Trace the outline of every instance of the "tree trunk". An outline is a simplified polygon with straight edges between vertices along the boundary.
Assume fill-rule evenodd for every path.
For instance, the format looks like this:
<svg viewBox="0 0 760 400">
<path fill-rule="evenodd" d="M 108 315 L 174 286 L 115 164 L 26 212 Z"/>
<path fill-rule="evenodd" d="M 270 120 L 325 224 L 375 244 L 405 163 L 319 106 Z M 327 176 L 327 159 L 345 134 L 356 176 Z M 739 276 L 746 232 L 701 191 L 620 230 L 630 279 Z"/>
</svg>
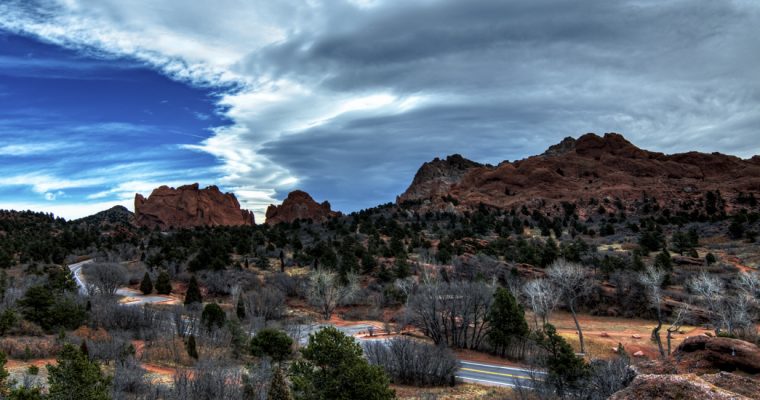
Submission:
<svg viewBox="0 0 760 400">
<path fill-rule="evenodd" d="M 670 355 L 671 353 L 671 342 L 672 332 L 669 328 L 667 331 L 667 354 Z"/>
<path fill-rule="evenodd" d="M 658 324 L 652 331 L 651 338 L 657 343 L 660 354 L 663 358 L 665 355 L 665 353 L 662 345 L 660 336 L 659 332 L 661 328 L 663 322 L 659 321 L 658 320 Z M 670 334 L 667 335 L 670 336 Z"/>
<path fill-rule="evenodd" d="M 657 310 L 658 324 L 652 331 L 652 339 L 656 341 L 661 357 L 664 357 L 665 355 L 664 349 L 663 349 L 659 332 L 662 326 L 661 308 L 658 305 Z"/>
<path fill-rule="evenodd" d="M 584 354 L 585 356 L 585 348 L 583 336 L 581 328 L 577 318 L 576 311 L 575 313 L 573 301 L 570 304 L 570 308 L 579 337 L 580 347 L 580 352 Z"/>
</svg>

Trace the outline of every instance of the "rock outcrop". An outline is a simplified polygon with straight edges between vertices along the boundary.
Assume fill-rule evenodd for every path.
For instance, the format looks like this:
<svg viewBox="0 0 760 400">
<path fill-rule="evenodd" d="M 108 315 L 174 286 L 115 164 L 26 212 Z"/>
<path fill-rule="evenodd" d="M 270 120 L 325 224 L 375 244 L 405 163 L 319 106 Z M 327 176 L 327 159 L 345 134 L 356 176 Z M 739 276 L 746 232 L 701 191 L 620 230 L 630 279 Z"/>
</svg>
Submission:
<svg viewBox="0 0 760 400">
<path fill-rule="evenodd" d="M 736 390 L 731 387 L 722 387 L 694 374 L 684 374 L 682 375 L 638 375 L 630 386 L 610 396 L 609 400 L 669 399 L 739 400 L 752 399 L 739 393 L 744 390 Z M 721 376 L 719 383 L 732 382 L 736 381 Z"/>
<path fill-rule="evenodd" d="M 290 223 L 296 220 L 310 220 L 314 222 L 321 222 L 326 220 L 330 217 L 339 215 L 339 213 L 332 211 L 329 202 L 325 201 L 319 205 L 308 193 L 298 190 L 288 193 L 287 197 L 280 206 L 271 205 L 267 208 L 266 215 L 266 224 L 271 225 L 275 225 L 282 222 Z"/>
<path fill-rule="evenodd" d="M 726 371 L 739 371 L 752 374 L 760 373 L 760 349 L 757 345 L 742 340 L 719 337 L 694 336 L 686 339 L 677 347 L 673 354 L 673 359 L 677 361 L 679 371 L 709 372 Z"/>
<path fill-rule="evenodd" d="M 138 226 L 151 228 L 158 227 L 162 229 L 175 228 L 186 228 L 202 226 L 236 225 L 254 225 L 254 216 L 250 211 L 241 209 L 240 204 L 233 193 L 223 193 L 215 186 L 210 186 L 204 189 L 199 189 L 199 184 L 181 186 L 175 189 L 165 186 L 154 189 L 147 199 L 140 194 L 135 195 L 135 222 Z"/>
<path fill-rule="evenodd" d="M 588 206 L 586 212 L 590 212 L 601 204 L 614 212 L 613 203 L 624 206 L 623 212 L 634 208 L 645 198 L 654 199 L 660 207 L 667 207 L 677 210 L 686 199 L 701 205 L 707 191 L 721 191 L 727 211 L 734 205 L 739 193 L 760 195 L 760 167 L 757 156 L 749 160 L 718 153 L 709 154 L 694 152 L 669 155 L 639 149 L 619 134 L 611 133 L 600 136 L 590 133 L 577 139 L 567 138 L 540 155 L 512 162 L 503 162 L 496 166 L 482 165 L 456 155 L 443 160 L 436 159 L 423 165 L 406 191 L 396 199 L 398 204 L 418 205 L 424 209 L 443 210 L 454 206 L 458 209 L 471 209 L 483 205 L 506 209 L 525 205 L 529 208 L 542 209 L 549 213 L 562 212 L 561 202 L 566 201 Z M 583 217 L 584 210 L 578 209 L 579 215 Z"/>
</svg>

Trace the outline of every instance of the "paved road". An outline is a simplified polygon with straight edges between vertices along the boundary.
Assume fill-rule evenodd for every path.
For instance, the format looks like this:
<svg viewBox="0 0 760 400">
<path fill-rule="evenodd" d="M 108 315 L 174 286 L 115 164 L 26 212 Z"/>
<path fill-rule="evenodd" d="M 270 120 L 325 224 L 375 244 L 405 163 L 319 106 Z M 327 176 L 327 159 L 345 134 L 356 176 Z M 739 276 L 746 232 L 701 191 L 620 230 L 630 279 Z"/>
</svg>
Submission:
<svg viewBox="0 0 760 400">
<path fill-rule="evenodd" d="M 128 298 L 130 301 L 122 304 L 127 305 L 141 305 L 153 303 L 160 303 L 172 301 L 172 298 L 167 296 L 155 295 L 144 295 L 140 292 L 129 288 L 120 288 L 116 291 L 116 295 Z M 84 265 L 91 263 L 95 260 L 90 259 L 78 263 L 72 264 L 68 266 L 78 286 L 80 294 L 85 295 L 89 294 L 85 282 L 85 278 L 82 270 Z"/>
<path fill-rule="evenodd" d="M 460 369 L 457 374 L 456 377 L 464 381 L 488 385 L 513 387 L 516 386 L 531 387 L 532 383 L 531 376 L 532 372 L 524 369 L 483 363 L 477 363 L 460 360 Z M 537 379 L 542 379 L 544 374 L 533 372 Z"/>
<path fill-rule="evenodd" d="M 94 262 L 90 259 L 81 262 L 69 265 L 68 267 L 72 273 L 75 280 L 79 289 L 80 294 L 87 295 L 88 291 L 84 283 L 82 273 L 82 268 L 84 265 Z"/>
</svg>

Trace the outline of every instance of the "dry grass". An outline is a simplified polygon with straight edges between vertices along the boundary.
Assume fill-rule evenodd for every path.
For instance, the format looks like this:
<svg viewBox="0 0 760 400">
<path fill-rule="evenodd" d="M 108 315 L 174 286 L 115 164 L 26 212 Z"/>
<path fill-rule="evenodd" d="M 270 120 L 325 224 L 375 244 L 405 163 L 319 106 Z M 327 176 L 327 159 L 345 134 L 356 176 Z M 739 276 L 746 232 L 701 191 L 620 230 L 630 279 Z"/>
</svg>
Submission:
<svg viewBox="0 0 760 400">
<path fill-rule="evenodd" d="M 651 330 L 656 325 L 655 321 L 640 319 L 625 319 L 627 318 L 579 315 L 579 321 L 584 334 L 587 355 L 592 358 L 609 358 L 615 354 L 611 349 L 617 347 L 618 343 L 622 343 L 628 353 L 632 354 L 641 350 L 647 358 L 655 358 L 659 355 L 656 343 L 650 340 Z M 553 314 L 550 322 L 555 325 L 562 336 L 566 338 L 576 351 L 580 351 L 579 340 L 572 317 L 569 313 L 558 312 Z M 703 332 L 699 327 L 683 326 L 682 330 L 684 334 L 674 334 L 672 342 L 673 349 L 687 337 L 697 335 Z M 666 345 L 666 336 L 665 329 L 668 325 L 664 325 L 661 332 L 661 336 L 664 348 Z M 634 334 L 640 338 L 633 338 Z"/>
<path fill-rule="evenodd" d="M 461 384 L 454 387 L 424 388 L 412 387 L 408 386 L 392 385 L 396 392 L 399 399 L 410 400 L 416 399 L 421 400 L 433 399 L 440 400 L 464 400 L 487 399 L 507 399 L 512 390 L 508 388 L 493 387 L 471 384 Z"/>
</svg>

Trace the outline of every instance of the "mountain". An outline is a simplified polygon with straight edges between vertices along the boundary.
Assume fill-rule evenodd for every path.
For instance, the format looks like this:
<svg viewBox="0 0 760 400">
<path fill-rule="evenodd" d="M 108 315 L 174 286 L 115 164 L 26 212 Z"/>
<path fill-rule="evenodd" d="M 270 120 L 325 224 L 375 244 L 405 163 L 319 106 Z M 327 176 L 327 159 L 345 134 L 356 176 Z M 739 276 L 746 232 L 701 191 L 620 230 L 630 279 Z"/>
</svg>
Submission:
<svg viewBox="0 0 760 400">
<path fill-rule="evenodd" d="M 107 210 L 99 212 L 90 216 L 79 219 L 73 222 L 82 222 L 91 225 L 101 226 L 110 225 L 132 225 L 134 221 L 134 214 L 123 206 L 117 205 Z"/>
<path fill-rule="evenodd" d="M 760 193 L 760 157 L 756 156 L 748 160 L 725 154 L 692 152 L 668 155 L 640 149 L 617 133 L 608 133 L 603 136 L 590 133 L 576 139 L 568 137 L 542 154 L 513 162 L 504 161 L 497 166 L 482 165 L 457 155 L 423 164 L 408 189 L 397 198 L 397 203 L 415 205 L 427 210 L 468 209 L 483 205 L 505 209 L 525 206 L 529 209 L 540 209 L 550 214 L 560 212 L 562 201 L 579 205 L 581 215 L 599 207 L 610 208 L 613 203 L 625 210 L 634 210 L 642 204 L 642 199 L 655 200 L 659 207 L 678 209 L 702 203 L 708 191 L 713 192 L 712 206 L 729 211 L 733 208 L 740 207 L 743 201 L 753 201 L 755 193 Z"/>
<path fill-rule="evenodd" d="M 266 224 L 271 225 L 275 225 L 282 222 L 290 223 L 298 219 L 303 220 L 311 220 L 315 222 L 321 222 L 326 220 L 330 217 L 341 215 L 340 213 L 332 211 L 329 202 L 325 201 L 319 205 L 308 193 L 298 190 L 289 193 L 281 205 L 271 205 L 267 208 L 266 215 Z"/>
<path fill-rule="evenodd" d="M 255 224 L 252 212 L 241 209 L 240 204 L 233 193 L 223 193 L 215 186 L 210 186 L 204 189 L 199 189 L 199 185 L 197 183 L 174 188 L 164 186 L 154 189 L 147 199 L 140 194 L 135 195 L 135 222 L 138 226 L 151 228 L 158 227 L 165 229 L 172 227 L 177 228 L 187 228 L 201 226 L 236 225 L 251 225 Z"/>
</svg>

